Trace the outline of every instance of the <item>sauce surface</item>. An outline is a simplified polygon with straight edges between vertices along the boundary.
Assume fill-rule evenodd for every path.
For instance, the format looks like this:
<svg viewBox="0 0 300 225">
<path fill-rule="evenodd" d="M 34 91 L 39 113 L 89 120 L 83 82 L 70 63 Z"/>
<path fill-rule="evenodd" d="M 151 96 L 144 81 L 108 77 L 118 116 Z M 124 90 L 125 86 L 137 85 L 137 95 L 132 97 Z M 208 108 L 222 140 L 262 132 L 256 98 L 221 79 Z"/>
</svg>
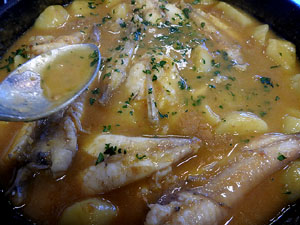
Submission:
<svg viewBox="0 0 300 225">
<path fill-rule="evenodd" d="M 90 49 L 77 49 L 63 54 L 57 57 L 41 72 L 42 80 L 42 84 L 41 86 L 44 91 L 45 97 L 50 100 L 56 100 L 63 99 L 67 98 L 79 89 L 89 80 L 90 76 L 95 69 L 94 67 L 95 63 L 91 66 L 94 59 L 92 59 L 93 51 Z"/>
</svg>

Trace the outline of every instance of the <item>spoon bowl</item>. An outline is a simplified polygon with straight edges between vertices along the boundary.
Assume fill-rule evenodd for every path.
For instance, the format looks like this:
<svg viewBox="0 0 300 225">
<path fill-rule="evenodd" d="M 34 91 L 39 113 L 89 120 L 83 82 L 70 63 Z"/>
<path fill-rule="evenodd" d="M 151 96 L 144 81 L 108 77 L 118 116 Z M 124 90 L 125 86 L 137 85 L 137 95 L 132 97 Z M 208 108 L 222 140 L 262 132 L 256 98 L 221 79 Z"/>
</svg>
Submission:
<svg viewBox="0 0 300 225">
<path fill-rule="evenodd" d="M 76 44 L 62 47 L 40 55 L 23 64 L 7 76 L 4 81 L 0 84 L 0 120 L 7 121 L 34 121 L 48 116 L 64 108 L 77 98 L 91 83 L 96 77 L 100 67 L 101 57 L 100 52 L 97 46 L 92 44 Z"/>
</svg>

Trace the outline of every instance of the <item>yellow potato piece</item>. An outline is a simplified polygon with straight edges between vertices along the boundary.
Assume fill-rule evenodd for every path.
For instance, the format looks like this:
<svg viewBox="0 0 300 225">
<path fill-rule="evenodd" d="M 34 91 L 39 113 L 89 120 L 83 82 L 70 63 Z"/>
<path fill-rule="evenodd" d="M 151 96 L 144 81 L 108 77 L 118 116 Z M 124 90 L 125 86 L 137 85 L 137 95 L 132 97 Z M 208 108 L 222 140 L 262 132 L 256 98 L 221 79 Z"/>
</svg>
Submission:
<svg viewBox="0 0 300 225">
<path fill-rule="evenodd" d="M 16 55 L 14 58 L 14 68 L 16 68 L 21 65 L 27 61 L 28 60 L 20 55 Z"/>
<path fill-rule="evenodd" d="M 65 209 L 60 219 L 59 224 L 60 225 L 107 225 L 111 223 L 117 215 L 117 208 L 110 202 L 106 200 L 102 200 L 95 198 L 84 200 L 80 202 L 75 203 L 69 207 Z"/>
<path fill-rule="evenodd" d="M 200 0 L 199 3 L 200 4 L 204 5 L 208 5 L 212 4 L 216 2 L 216 0 Z"/>
<path fill-rule="evenodd" d="M 69 16 L 68 12 L 61 6 L 59 5 L 54 5 L 46 8 L 40 15 L 35 22 L 34 27 L 39 29 L 43 29 L 56 28 L 63 26 L 66 22 L 68 20 Z"/>
<path fill-rule="evenodd" d="M 286 169 L 283 175 L 283 182 L 286 184 L 285 189 L 286 187 L 286 192 L 285 192 L 290 200 L 293 201 L 297 200 L 300 196 L 300 160 L 299 160 L 292 162 L 287 170 Z"/>
<path fill-rule="evenodd" d="M 182 11 L 173 4 L 166 4 L 165 7 L 167 9 L 166 12 L 165 11 L 168 21 L 170 21 L 172 23 L 177 24 L 183 20 L 185 18 L 183 14 L 182 15 Z"/>
<path fill-rule="evenodd" d="M 254 22 L 250 19 L 250 17 L 242 13 L 233 7 L 226 3 L 222 2 L 221 2 L 217 4 L 216 8 L 223 11 L 225 16 L 238 23 L 242 26 L 245 27 L 250 25 Z"/>
<path fill-rule="evenodd" d="M 284 40 L 274 39 L 269 39 L 268 44 L 266 51 L 267 56 L 268 56 L 277 64 L 288 70 L 291 69 L 295 66 L 296 60 L 296 50 L 294 45 L 290 42 Z"/>
<path fill-rule="evenodd" d="M 68 10 L 69 14 L 73 16 L 88 16 L 92 13 L 94 13 L 95 9 L 90 8 L 90 7 L 94 7 L 96 6 L 92 5 L 89 7 L 89 3 L 86 1 L 75 1 L 69 5 Z"/>
<path fill-rule="evenodd" d="M 297 92 L 299 95 L 300 93 L 300 74 L 297 74 L 295 75 L 290 78 L 291 84 L 291 88 Z"/>
<path fill-rule="evenodd" d="M 283 132 L 288 134 L 293 133 L 295 133 L 300 132 L 300 119 L 292 116 L 286 116 L 285 118 L 284 116 L 283 123 Z"/>
<path fill-rule="evenodd" d="M 157 24 L 162 20 L 162 16 L 156 11 L 158 10 L 152 9 L 154 10 L 150 10 L 146 13 L 145 18 L 145 20 L 148 21 L 153 24 Z"/>
<path fill-rule="evenodd" d="M 287 111 L 287 115 L 295 117 L 300 118 L 300 111 L 298 109 L 292 108 L 288 108 Z"/>
<path fill-rule="evenodd" d="M 118 19 L 119 18 L 124 19 L 128 16 L 129 8 L 128 4 L 123 3 L 121 4 L 116 5 L 118 6 L 113 7 L 111 11 L 112 15 L 112 16 L 114 19 Z"/>
<path fill-rule="evenodd" d="M 120 0 L 105 0 L 106 6 L 109 7 L 107 8 L 112 7 L 120 3 L 122 1 Z"/>
<path fill-rule="evenodd" d="M 221 122 L 221 120 L 219 116 L 220 115 L 218 115 L 214 112 L 213 111 L 208 105 L 205 105 L 202 109 L 202 114 L 203 116 L 209 124 L 214 126 L 215 125 L 216 125 Z"/>
<path fill-rule="evenodd" d="M 219 125 L 216 130 L 216 133 L 220 134 L 224 134 L 226 133 L 231 134 L 246 135 L 256 133 L 263 133 L 268 131 L 268 126 L 266 122 L 253 113 L 249 112 L 232 112 L 226 116 L 224 120 Z"/>
<path fill-rule="evenodd" d="M 269 30 L 269 26 L 266 24 L 264 25 L 262 25 L 255 27 L 253 32 L 252 37 L 262 45 L 264 45 L 265 44 L 266 36 Z"/>
<path fill-rule="evenodd" d="M 212 56 L 211 56 L 206 48 L 202 46 L 198 46 L 193 50 L 192 55 L 193 62 L 197 70 L 197 72 L 209 72 L 212 68 L 211 62 L 212 58 Z"/>
</svg>

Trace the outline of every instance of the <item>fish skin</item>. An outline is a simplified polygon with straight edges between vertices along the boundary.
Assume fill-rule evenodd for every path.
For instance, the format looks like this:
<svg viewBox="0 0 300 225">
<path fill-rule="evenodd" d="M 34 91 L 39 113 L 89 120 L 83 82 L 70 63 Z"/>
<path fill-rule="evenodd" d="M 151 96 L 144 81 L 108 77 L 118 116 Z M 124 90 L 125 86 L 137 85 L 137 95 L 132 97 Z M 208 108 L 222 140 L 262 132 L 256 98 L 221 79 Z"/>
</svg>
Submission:
<svg viewBox="0 0 300 225">
<path fill-rule="evenodd" d="M 190 190 L 183 190 L 173 196 L 170 194 L 163 197 L 170 200 L 166 202 L 160 202 L 150 205 L 150 210 L 146 218 L 145 225 L 163 224 L 174 224 L 203 225 L 201 224 L 210 225 L 221 224 L 227 217 L 227 212 L 226 208 L 232 208 L 241 201 L 246 194 L 272 174 L 286 166 L 290 162 L 295 160 L 300 157 L 300 134 L 287 135 L 275 133 L 261 135 L 253 140 L 241 150 L 241 152 L 231 164 L 219 174 L 203 186 Z M 280 154 L 284 155 L 286 158 L 282 160 L 277 159 Z M 180 208 L 179 214 L 174 207 Z M 185 196 L 180 201 L 180 196 Z"/>
<path fill-rule="evenodd" d="M 234 63 L 233 67 L 241 71 L 245 71 L 249 64 L 244 61 L 242 52 L 241 51 L 241 47 L 237 41 L 233 42 L 226 36 L 230 36 L 234 39 L 237 40 L 238 35 L 231 31 L 231 29 L 221 29 L 220 22 L 217 18 L 210 14 L 205 12 L 199 8 L 195 9 L 189 4 L 182 1 L 180 5 L 183 8 L 187 8 L 191 10 L 189 14 L 190 18 L 206 35 L 212 39 L 217 43 L 222 46 L 223 49 L 227 52 L 228 56 Z M 205 26 L 203 29 L 201 25 L 204 21 Z"/>
<path fill-rule="evenodd" d="M 52 36 L 37 36 L 32 38 L 32 41 L 30 47 L 30 52 L 34 55 L 39 55 L 54 49 L 66 46 L 67 45 L 78 44 L 83 42 L 85 38 L 83 34 L 79 32 L 76 32 L 69 35 L 63 35 L 56 38 Z M 40 44 L 35 44 L 38 43 Z"/>
<path fill-rule="evenodd" d="M 157 171 L 167 167 L 188 155 L 195 153 L 198 149 L 200 144 L 200 140 L 196 138 L 179 137 L 175 136 L 157 137 L 128 137 L 120 135 L 99 135 L 90 145 L 85 148 L 86 152 L 95 158 L 95 162 L 100 152 L 104 154 L 105 148 L 105 144 L 109 143 L 113 146 L 117 146 L 117 148 L 126 149 L 126 154 L 122 153 L 106 157 L 104 161 L 96 165 L 91 166 L 83 171 L 80 175 L 83 190 L 88 193 L 93 194 L 106 192 L 120 187 L 146 177 Z"/>
<path fill-rule="evenodd" d="M 179 193 L 172 198 L 176 198 L 168 204 L 164 205 L 157 204 L 153 204 L 149 205 L 150 209 L 151 209 L 146 218 L 145 225 L 169 225 L 173 224 L 180 225 L 208 225 L 217 224 L 227 213 L 227 208 L 212 200 L 202 195 L 196 195 L 188 191 L 184 191 Z"/>
<path fill-rule="evenodd" d="M 18 155 L 19 162 L 22 166 L 18 170 L 15 178 L 11 186 L 6 193 L 6 194 L 10 196 L 15 205 L 22 205 L 26 198 L 28 184 L 30 180 L 34 178 L 34 174 L 39 171 L 42 170 L 50 169 L 54 178 L 62 176 L 67 170 L 71 164 L 73 158 L 78 150 L 77 143 L 77 135 L 81 128 L 80 119 L 84 109 L 83 104 L 84 106 L 85 92 L 79 98 L 66 109 L 56 113 L 51 116 L 46 120 L 40 121 L 39 122 L 44 124 L 37 129 L 43 129 L 38 136 L 37 134 L 31 144 L 23 145 L 23 148 L 18 148 Z M 34 128 L 32 132 L 37 132 Z"/>
</svg>

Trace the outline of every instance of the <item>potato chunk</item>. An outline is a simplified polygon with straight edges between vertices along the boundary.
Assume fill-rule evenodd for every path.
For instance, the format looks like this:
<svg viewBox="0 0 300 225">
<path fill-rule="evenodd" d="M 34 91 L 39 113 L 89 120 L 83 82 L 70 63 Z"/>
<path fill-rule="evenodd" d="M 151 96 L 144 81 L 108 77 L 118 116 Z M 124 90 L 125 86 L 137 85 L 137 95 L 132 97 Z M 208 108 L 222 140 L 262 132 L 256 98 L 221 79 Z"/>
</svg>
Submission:
<svg viewBox="0 0 300 225">
<path fill-rule="evenodd" d="M 295 66 L 296 60 L 296 50 L 294 45 L 290 42 L 283 40 L 273 39 L 269 39 L 268 44 L 266 51 L 267 56 L 269 56 L 273 61 L 279 65 L 281 65 L 283 68 L 288 70 L 293 68 Z"/>
<path fill-rule="evenodd" d="M 262 45 L 264 45 L 265 44 L 266 36 L 269 30 L 269 26 L 266 24 L 264 25 L 262 25 L 255 27 L 253 32 L 252 37 Z"/>
<path fill-rule="evenodd" d="M 27 59 L 20 55 L 16 55 L 14 58 L 14 68 L 17 68 L 18 67 L 27 61 Z"/>
<path fill-rule="evenodd" d="M 265 121 L 260 118 L 256 115 L 250 112 L 236 112 L 234 111 L 229 114 L 225 117 L 224 121 L 220 123 L 216 130 L 216 133 L 221 134 L 229 133 L 230 134 L 246 135 L 256 133 L 262 133 L 267 132 L 268 128 L 268 126 Z"/>
<path fill-rule="evenodd" d="M 94 11 L 94 9 L 90 8 L 88 2 L 86 1 L 76 1 L 72 3 L 71 3 L 68 8 L 68 13 L 69 11 L 70 15 L 77 16 L 89 16 L 91 12 L 92 14 Z"/>
<path fill-rule="evenodd" d="M 105 0 L 105 2 L 107 6 L 108 7 L 112 7 L 120 3 L 122 1 L 120 0 Z"/>
<path fill-rule="evenodd" d="M 62 225 L 104 225 L 110 224 L 117 215 L 117 208 L 110 202 L 106 200 L 102 200 L 95 198 L 85 200 L 76 203 L 65 209 L 60 219 L 59 224 Z"/>
<path fill-rule="evenodd" d="M 298 74 L 294 75 L 294 76 L 290 78 L 291 83 L 290 85 L 293 90 L 295 90 L 300 96 L 300 74 Z"/>
<path fill-rule="evenodd" d="M 242 26 L 245 27 L 253 23 L 253 22 L 250 18 L 250 17 L 242 13 L 233 7 L 226 3 L 222 2 L 221 2 L 217 4 L 216 8 L 223 11 L 225 16 L 233 20 L 238 23 Z"/>
<path fill-rule="evenodd" d="M 293 201 L 297 200 L 300 196 L 300 160 L 298 160 L 293 162 L 285 172 L 283 176 L 283 181 L 286 185 L 286 194 L 288 194 L 288 198 L 292 201 Z"/>
<path fill-rule="evenodd" d="M 205 5 L 209 5 L 212 4 L 216 2 L 216 0 L 199 0 L 199 4 Z"/>
<path fill-rule="evenodd" d="M 55 28 L 63 26 L 66 22 L 68 20 L 69 16 L 68 12 L 61 6 L 59 5 L 53 5 L 55 6 L 50 6 L 45 9 L 40 15 L 35 22 L 34 27 L 38 28 L 39 29 L 44 29 Z"/>
<path fill-rule="evenodd" d="M 128 15 L 129 8 L 128 4 L 122 3 L 123 4 L 119 4 L 112 8 L 112 17 L 115 19 L 122 18 L 120 19 L 125 19 Z"/>
<path fill-rule="evenodd" d="M 288 134 L 300 132 L 300 119 L 292 116 L 286 116 L 285 118 L 284 116 L 283 123 L 283 132 Z"/>
<path fill-rule="evenodd" d="M 192 55 L 193 62 L 197 70 L 197 72 L 209 72 L 212 68 L 211 64 L 212 56 L 211 56 L 206 48 L 202 46 L 198 46 L 193 50 Z"/>
<path fill-rule="evenodd" d="M 166 4 L 166 6 L 165 6 L 167 10 L 166 9 L 166 14 L 168 21 L 170 21 L 172 23 L 177 24 L 183 20 L 185 18 L 183 14 L 182 15 L 182 11 L 173 4 Z"/>
</svg>

